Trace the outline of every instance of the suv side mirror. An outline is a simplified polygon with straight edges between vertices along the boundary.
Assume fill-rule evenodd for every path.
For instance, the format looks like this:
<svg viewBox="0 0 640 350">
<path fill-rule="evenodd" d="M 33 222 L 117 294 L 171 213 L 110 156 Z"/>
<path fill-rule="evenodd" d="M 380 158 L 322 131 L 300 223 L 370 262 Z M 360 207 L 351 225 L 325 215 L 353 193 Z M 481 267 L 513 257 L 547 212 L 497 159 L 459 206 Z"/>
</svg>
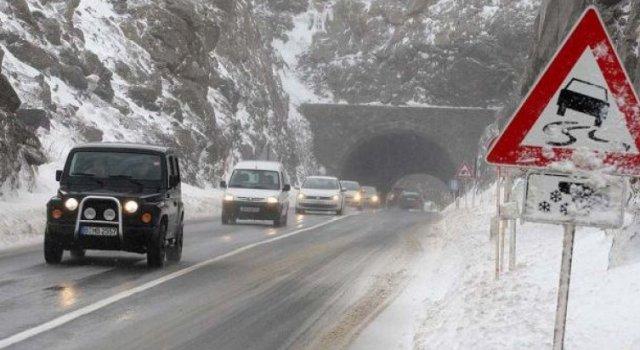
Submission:
<svg viewBox="0 0 640 350">
<path fill-rule="evenodd" d="M 227 184 L 226 181 L 220 181 L 219 186 L 220 188 L 225 189 L 227 188 Z"/>
<path fill-rule="evenodd" d="M 55 176 L 57 182 L 59 182 L 61 180 L 63 172 L 62 170 L 57 170 Z"/>
<path fill-rule="evenodd" d="M 291 191 L 291 187 L 290 184 L 285 184 L 283 188 L 283 192 L 287 192 Z"/>
</svg>

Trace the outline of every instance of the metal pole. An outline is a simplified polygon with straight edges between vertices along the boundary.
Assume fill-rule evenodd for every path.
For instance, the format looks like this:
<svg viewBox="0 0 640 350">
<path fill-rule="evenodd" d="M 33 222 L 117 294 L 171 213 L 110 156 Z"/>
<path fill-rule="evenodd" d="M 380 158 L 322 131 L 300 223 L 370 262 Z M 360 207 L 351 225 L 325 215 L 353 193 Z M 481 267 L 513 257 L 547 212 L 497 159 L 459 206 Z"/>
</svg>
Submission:
<svg viewBox="0 0 640 350">
<path fill-rule="evenodd" d="M 509 251 L 509 270 L 511 271 L 515 270 L 516 266 L 516 220 L 510 220 L 510 228 Z"/>
<path fill-rule="evenodd" d="M 573 250 L 575 234 L 575 224 L 564 224 L 564 234 L 562 258 L 558 292 L 558 297 L 554 333 L 553 350 L 562 350 L 564 347 L 565 332 L 570 282 Z"/>
<path fill-rule="evenodd" d="M 500 233 L 502 229 L 502 222 L 500 219 L 501 185 L 501 180 L 502 180 L 500 168 L 497 168 L 498 173 L 496 185 L 496 219 L 498 224 L 497 231 L 498 231 L 494 238 L 495 248 L 495 280 L 499 279 L 500 273 L 500 254 L 501 256 L 500 247 Z"/>
<path fill-rule="evenodd" d="M 495 248 L 495 279 L 498 280 L 500 276 L 500 254 L 501 256 L 500 247 L 500 240 L 499 236 L 501 231 L 502 221 L 497 218 L 498 230 L 498 234 L 494 236 Z"/>
</svg>

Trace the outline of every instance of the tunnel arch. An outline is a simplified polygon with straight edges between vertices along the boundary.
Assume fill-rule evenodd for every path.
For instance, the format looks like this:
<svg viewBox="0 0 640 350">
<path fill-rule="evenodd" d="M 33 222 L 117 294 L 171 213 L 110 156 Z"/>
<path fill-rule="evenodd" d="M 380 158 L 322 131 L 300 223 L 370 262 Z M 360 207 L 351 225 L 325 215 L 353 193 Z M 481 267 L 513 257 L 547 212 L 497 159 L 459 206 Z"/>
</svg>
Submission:
<svg viewBox="0 0 640 350">
<path fill-rule="evenodd" d="M 438 178 L 446 184 L 452 175 L 452 171 L 455 167 L 454 162 L 450 159 L 449 154 L 442 146 L 422 133 L 405 129 L 393 129 L 363 137 L 356 141 L 345 153 L 339 174 L 341 178 L 359 181 L 361 184 L 374 186 L 382 192 L 388 192 L 395 183 L 404 176 L 415 174 L 426 174 Z"/>
</svg>

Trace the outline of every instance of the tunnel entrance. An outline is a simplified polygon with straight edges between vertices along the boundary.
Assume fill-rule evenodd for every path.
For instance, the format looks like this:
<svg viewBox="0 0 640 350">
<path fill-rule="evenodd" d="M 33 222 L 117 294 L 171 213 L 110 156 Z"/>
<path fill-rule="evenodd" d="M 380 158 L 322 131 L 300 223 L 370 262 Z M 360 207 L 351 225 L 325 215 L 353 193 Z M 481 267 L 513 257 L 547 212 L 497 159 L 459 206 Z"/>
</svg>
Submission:
<svg viewBox="0 0 640 350">
<path fill-rule="evenodd" d="M 439 179 L 445 184 L 452 175 L 450 170 L 455 168 L 444 149 L 421 134 L 410 131 L 394 131 L 370 137 L 356 144 L 349 153 L 341 169 L 341 178 L 359 181 L 363 185 L 375 186 L 380 191 L 384 193 L 388 192 L 396 182 L 406 176 L 414 174 L 426 174 Z"/>
</svg>

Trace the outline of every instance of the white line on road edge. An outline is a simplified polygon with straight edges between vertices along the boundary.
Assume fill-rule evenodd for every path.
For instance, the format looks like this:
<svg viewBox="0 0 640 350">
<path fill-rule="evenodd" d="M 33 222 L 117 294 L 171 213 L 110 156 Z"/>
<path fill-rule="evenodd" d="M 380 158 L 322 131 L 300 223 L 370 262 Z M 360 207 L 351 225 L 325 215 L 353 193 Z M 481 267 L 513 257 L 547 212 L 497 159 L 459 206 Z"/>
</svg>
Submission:
<svg viewBox="0 0 640 350">
<path fill-rule="evenodd" d="M 267 244 L 302 233 L 308 231 L 316 229 L 357 214 L 350 214 L 343 216 L 334 218 L 328 221 L 317 224 L 309 227 L 296 230 L 286 234 L 244 246 L 219 256 L 204 261 L 154 280 L 150 281 L 132 289 L 126 290 L 107 298 L 68 313 L 37 326 L 23 331 L 8 337 L 0 340 L 0 350 L 50 330 L 54 329 L 78 318 L 103 308 L 131 296 L 142 292 L 169 281 L 185 275 L 211 264 L 233 256 L 262 245 Z"/>
</svg>

